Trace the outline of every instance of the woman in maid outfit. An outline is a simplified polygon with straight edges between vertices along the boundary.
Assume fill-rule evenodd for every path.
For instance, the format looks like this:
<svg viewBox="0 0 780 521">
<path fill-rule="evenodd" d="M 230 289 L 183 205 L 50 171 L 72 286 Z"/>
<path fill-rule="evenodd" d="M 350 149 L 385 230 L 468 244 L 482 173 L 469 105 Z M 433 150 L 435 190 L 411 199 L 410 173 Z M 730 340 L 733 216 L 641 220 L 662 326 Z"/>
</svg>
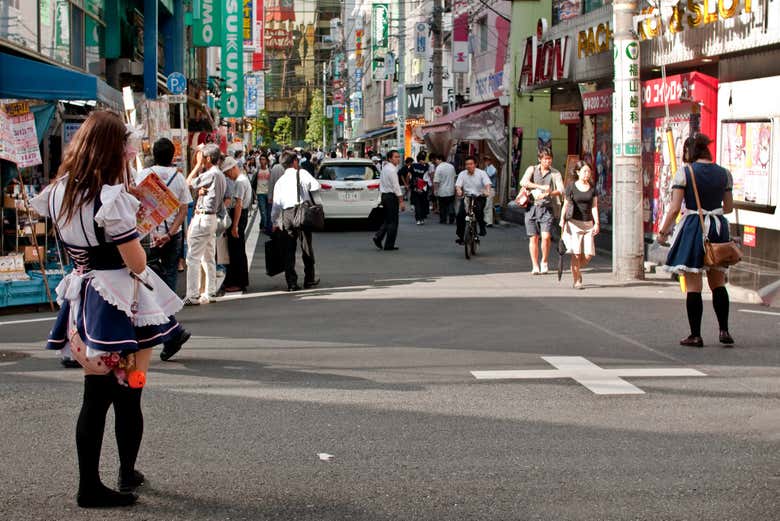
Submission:
<svg viewBox="0 0 780 521">
<path fill-rule="evenodd" d="M 134 469 L 143 431 L 143 418 L 140 401 L 153 346 L 178 338 L 182 329 L 172 316 L 182 307 L 182 302 L 159 277 L 146 267 L 146 257 L 136 230 L 136 218 L 139 202 L 129 191 L 125 157 L 129 133 L 118 115 L 104 110 L 91 113 L 77 132 L 66 151 L 56 180 L 32 201 L 36 211 L 51 218 L 59 236 L 74 264 L 74 271 L 64 278 L 56 290 L 60 311 L 47 343 L 47 348 L 66 350 L 83 366 L 85 375 L 83 401 L 76 429 L 76 440 L 79 468 L 78 505 L 82 507 L 110 507 L 132 505 L 136 500 L 135 489 L 143 483 L 144 475 Z M 117 491 L 103 485 L 99 473 L 99 462 L 106 415 L 111 404 L 115 410 L 116 434 L 120 465 Z"/>
<path fill-rule="evenodd" d="M 680 341 L 680 345 L 699 348 L 704 346 L 701 329 L 703 311 L 702 292 L 702 274 L 706 270 L 708 284 L 712 292 L 712 302 L 719 327 L 719 341 L 725 347 L 733 347 L 734 341 L 728 330 L 729 306 L 729 296 L 725 285 L 727 268 L 704 265 L 704 233 L 712 243 L 723 243 L 729 241 L 729 224 L 724 215 L 733 211 L 732 177 L 729 171 L 713 162 L 709 147 L 711 140 L 703 133 L 687 139 L 684 145 L 685 161 L 683 167 L 678 169 L 673 182 L 671 203 L 658 233 L 658 242 L 665 243 L 674 225 L 676 217 L 684 203 L 683 217 L 675 229 L 664 269 L 684 276 L 686 284 L 686 308 L 691 334 Z M 705 230 L 702 230 L 698 215 L 694 186 L 698 187 L 703 215 Z"/>
</svg>

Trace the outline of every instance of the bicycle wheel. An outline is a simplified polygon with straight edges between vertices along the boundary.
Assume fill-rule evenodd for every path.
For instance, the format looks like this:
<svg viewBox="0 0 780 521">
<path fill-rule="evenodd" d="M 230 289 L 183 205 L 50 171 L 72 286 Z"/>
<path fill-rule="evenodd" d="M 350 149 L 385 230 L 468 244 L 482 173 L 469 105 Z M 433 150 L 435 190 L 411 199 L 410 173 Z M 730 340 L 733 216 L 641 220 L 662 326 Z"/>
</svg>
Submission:
<svg viewBox="0 0 780 521">
<path fill-rule="evenodd" d="M 466 260 L 470 259 L 472 249 L 472 245 L 474 241 L 474 237 L 472 227 L 471 229 L 470 223 L 466 223 L 467 225 L 464 232 L 464 241 L 463 239 L 465 256 Z"/>
<path fill-rule="evenodd" d="M 472 256 L 477 254 L 477 247 L 479 239 L 477 238 L 476 229 L 475 231 L 476 226 L 472 226 L 471 235 L 472 238 L 470 252 Z"/>
</svg>

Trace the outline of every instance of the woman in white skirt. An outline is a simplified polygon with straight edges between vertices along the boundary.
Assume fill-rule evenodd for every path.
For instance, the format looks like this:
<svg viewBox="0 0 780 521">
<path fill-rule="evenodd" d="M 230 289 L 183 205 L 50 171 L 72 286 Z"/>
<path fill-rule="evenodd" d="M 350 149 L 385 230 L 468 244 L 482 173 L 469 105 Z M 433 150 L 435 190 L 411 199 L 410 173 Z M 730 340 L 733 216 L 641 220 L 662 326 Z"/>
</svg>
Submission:
<svg viewBox="0 0 780 521">
<path fill-rule="evenodd" d="M 562 239 L 571 257 L 571 270 L 573 278 L 573 288 L 578 289 L 583 289 L 581 270 L 588 264 L 595 254 L 595 247 L 594 238 L 600 231 L 598 204 L 598 198 L 591 168 L 585 161 L 577 161 L 573 172 L 574 178 L 565 189 L 565 199 L 561 214 L 560 224 L 562 231 Z"/>
</svg>

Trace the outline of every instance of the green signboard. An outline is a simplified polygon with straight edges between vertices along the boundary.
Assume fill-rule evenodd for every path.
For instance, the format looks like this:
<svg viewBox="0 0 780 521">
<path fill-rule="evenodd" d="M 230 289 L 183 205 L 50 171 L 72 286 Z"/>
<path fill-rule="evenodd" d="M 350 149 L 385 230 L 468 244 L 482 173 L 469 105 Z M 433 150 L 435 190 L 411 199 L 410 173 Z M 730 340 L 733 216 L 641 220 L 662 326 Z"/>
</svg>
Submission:
<svg viewBox="0 0 780 521">
<path fill-rule="evenodd" d="M 194 19 L 193 30 L 193 39 L 195 47 L 210 47 L 223 45 L 223 28 L 224 22 L 223 11 L 223 7 L 226 7 L 224 0 L 200 0 L 200 6 L 193 6 L 196 10 L 193 14 Z M 237 5 L 236 1 L 227 2 L 230 6 Z"/>
<path fill-rule="evenodd" d="M 221 113 L 224 118 L 243 118 L 244 105 L 243 100 L 244 94 L 243 67 L 243 18 L 242 7 L 238 1 L 225 1 L 224 22 L 223 26 L 224 34 L 224 39 L 222 43 L 221 68 L 222 76 L 225 80 L 225 85 L 221 98 Z M 207 0 L 202 0 L 204 5 Z"/>
</svg>

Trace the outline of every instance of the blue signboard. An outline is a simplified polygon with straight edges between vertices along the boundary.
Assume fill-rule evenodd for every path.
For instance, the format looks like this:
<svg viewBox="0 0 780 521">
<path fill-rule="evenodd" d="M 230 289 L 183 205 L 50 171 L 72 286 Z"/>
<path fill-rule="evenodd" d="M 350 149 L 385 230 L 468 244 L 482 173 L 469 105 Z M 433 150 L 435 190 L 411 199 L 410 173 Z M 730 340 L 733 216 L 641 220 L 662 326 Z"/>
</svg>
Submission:
<svg viewBox="0 0 780 521">
<path fill-rule="evenodd" d="M 186 77 L 181 73 L 177 72 L 173 72 L 168 76 L 167 81 L 167 87 L 170 93 L 175 95 L 182 94 L 186 91 L 187 83 Z"/>
</svg>

